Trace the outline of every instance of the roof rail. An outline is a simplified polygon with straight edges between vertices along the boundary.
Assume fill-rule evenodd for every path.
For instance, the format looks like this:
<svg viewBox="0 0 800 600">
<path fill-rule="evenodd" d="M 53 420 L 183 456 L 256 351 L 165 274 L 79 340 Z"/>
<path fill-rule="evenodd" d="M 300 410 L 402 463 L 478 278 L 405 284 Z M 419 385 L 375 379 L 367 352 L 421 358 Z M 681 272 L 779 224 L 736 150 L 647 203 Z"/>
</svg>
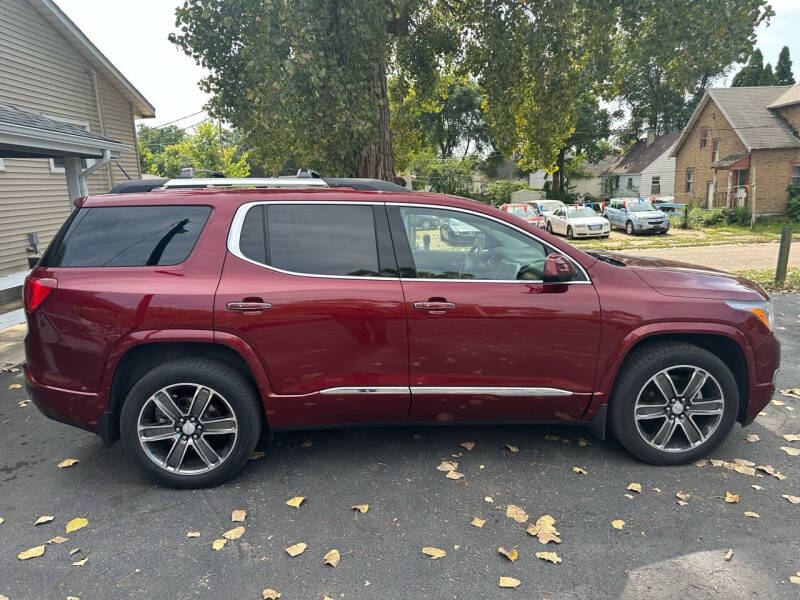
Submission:
<svg viewBox="0 0 800 600">
<path fill-rule="evenodd" d="M 329 187 L 323 179 L 308 177 L 281 177 L 279 178 L 195 178 L 191 179 L 185 178 L 170 179 L 163 184 L 162 188 L 171 189 L 214 188 L 323 188 Z"/>
</svg>

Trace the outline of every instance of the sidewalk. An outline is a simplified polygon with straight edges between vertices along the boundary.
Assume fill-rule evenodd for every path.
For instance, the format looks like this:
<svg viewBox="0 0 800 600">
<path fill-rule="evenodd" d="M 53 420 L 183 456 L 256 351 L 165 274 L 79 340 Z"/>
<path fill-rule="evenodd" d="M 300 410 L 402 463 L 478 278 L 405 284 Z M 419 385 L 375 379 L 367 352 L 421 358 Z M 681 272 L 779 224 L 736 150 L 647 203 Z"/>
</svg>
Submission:
<svg viewBox="0 0 800 600">
<path fill-rule="evenodd" d="M 0 370 L 19 365 L 24 359 L 24 353 L 23 342 L 27 329 L 25 323 L 0 330 Z"/>
<path fill-rule="evenodd" d="M 735 271 L 749 269 L 776 268 L 779 244 L 775 242 L 740 245 L 690 246 L 668 248 L 634 249 L 623 250 L 619 253 L 660 258 L 685 262 L 727 271 Z M 794 242 L 791 247 L 788 266 L 800 266 L 800 244 Z"/>
</svg>

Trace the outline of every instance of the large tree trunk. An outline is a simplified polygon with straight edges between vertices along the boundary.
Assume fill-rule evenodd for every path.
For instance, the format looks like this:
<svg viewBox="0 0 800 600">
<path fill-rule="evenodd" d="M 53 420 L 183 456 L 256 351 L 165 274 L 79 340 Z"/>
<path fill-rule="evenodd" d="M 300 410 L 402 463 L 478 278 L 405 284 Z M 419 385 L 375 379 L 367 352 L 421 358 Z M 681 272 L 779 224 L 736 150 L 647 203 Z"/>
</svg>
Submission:
<svg viewBox="0 0 800 600">
<path fill-rule="evenodd" d="M 552 191 L 555 196 L 561 192 L 564 185 L 565 177 L 565 149 L 562 148 L 559 152 L 556 165 L 557 165 L 557 169 L 553 174 L 553 182 Z"/>
<path fill-rule="evenodd" d="M 375 84 L 373 92 L 380 101 L 378 124 L 378 137 L 376 141 L 367 145 L 356 155 L 355 177 L 379 179 L 394 182 L 395 178 L 394 161 L 391 138 L 389 104 L 385 61 L 380 61 L 377 66 L 375 77 Z"/>
</svg>

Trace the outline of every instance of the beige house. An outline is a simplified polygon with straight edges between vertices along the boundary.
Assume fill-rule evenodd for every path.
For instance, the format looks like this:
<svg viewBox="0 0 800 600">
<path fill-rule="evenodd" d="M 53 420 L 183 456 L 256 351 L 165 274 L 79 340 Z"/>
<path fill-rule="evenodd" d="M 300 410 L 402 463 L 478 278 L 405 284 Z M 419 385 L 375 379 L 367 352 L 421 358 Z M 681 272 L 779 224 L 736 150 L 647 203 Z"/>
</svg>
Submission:
<svg viewBox="0 0 800 600">
<path fill-rule="evenodd" d="M 33 233 L 38 238 L 38 249 L 42 251 L 71 211 L 71 199 L 85 193 L 102 193 L 128 178 L 138 179 L 141 175 L 136 148 L 135 119 L 155 117 L 154 108 L 51 0 L 2 0 L 0 4 L 0 304 L 18 289 L 27 270 Z"/>
<path fill-rule="evenodd" d="M 780 214 L 785 211 L 788 201 L 787 185 L 800 182 L 800 85 L 790 86 L 741 87 L 711 89 L 704 96 L 690 119 L 672 153 L 675 158 L 675 201 L 708 208 L 741 206 L 749 209 L 755 214 Z"/>
</svg>

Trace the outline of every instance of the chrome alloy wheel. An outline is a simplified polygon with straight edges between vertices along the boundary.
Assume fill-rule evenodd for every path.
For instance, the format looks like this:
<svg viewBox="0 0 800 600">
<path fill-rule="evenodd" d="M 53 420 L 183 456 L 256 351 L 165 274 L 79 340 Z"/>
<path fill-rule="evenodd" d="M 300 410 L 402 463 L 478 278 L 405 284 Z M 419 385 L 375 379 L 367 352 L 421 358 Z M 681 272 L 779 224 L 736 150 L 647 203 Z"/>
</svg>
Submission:
<svg viewBox="0 0 800 600">
<path fill-rule="evenodd" d="M 634 417 L 638 433 L 647 444 L 660 451 L 677 453 L 687 451 L 704 443 L 716 430 L 722 419 L 725 401 L 721 386 L 710 373 L 699 367 L 688 365 L 677 365 L 661 370 L 648 380 L 639 392 L 634 408 Z"/>
<path fill-rule="evenodd" d="M 162 388 L 149 397 L 140 411 L 137 423 L 138 440 L 145 453 L 155 464 L 169 472 L 187 475 L 197 475 L 216 469 L 228 458 L 235 445 L 238 432 L 238 423 L 232 407 L 224 397 L 210 387 L 192 383 L 178 383 Z"/>
</svg>

